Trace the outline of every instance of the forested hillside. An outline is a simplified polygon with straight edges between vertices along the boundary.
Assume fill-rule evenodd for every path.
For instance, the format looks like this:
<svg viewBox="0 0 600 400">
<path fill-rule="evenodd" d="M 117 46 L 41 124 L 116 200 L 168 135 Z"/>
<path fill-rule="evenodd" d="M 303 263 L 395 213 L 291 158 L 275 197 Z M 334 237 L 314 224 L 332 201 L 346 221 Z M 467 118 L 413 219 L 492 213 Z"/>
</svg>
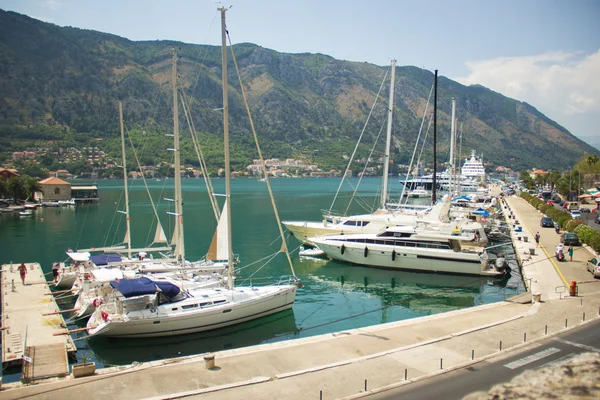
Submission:
<svg viewBox="0 0 600 400">
<path fill-rule="evenodd" d="M 171 57 L 173 48 L 177 49 L 179 86 L 189 100 L 194 123 L 211 169 L 222 166 L 222 114 L 216 110 L 222 107 L 220 47 L 194 45 L 168 41 L 134 42 L 109 34 L 49 24 L 18 14 L 0 11 L 0 158 L 7 159 L 11 152 L 34 146 L 85 146 L 93 143 L 109 153 L 119 154 L 118 100 L 123 102 L 125 124 L 145 164 L 169 159 L 169 138 L 164 136 L 172 131 Z M 246 43 L 233 46 L 265 157 L 313 159 L 324 167 L 343 167 L 361 131 L 380 87 L 384 87 L 366 130 L 361 155 L 365 156 L 385 123 L 389 83 L 381 83 L 389 67 L 338 60 L 323 54 L 285 54 Z M 443 162 L 448 158 L 451 97 L 457 99 L 457 114 L 462 127 L 462 147 L 464 156 L 475 148 L 489 164 L 508 166 L 516 170 L 527 168 L 567 168 L 584 154 L 598 152 L 529 105 L 506 97 L 480 86 L 467 87 L 441 76 L 438 90 L 438 153 Z M 393 127 L 394 141 L 393 160 L 396 165 L 410 160 L 433 79 L 433 72 L 409 66 L 397 67 L 396 99 Z M 257 158 L 235 68 L 229 63 L 230 112 L 234 167 L 240 168 Z M 183 128 L 183 163 L 197 165 L 182 112 L 179 122 Z M 431 161 L 432 144 L 430 132 L 425 150 L 425 160 Z M 385 141 L 380 138 L 379 153 Z"/>
</svg>

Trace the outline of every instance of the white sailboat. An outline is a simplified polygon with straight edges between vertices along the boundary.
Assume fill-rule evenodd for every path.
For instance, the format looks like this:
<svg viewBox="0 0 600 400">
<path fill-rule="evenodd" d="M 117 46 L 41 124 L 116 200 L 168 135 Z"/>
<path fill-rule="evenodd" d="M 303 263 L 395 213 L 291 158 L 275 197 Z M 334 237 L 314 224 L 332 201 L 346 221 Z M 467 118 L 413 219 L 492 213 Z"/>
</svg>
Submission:
<svg viewBox="0 0 600 400">
<path fill-rule="evenodd" d="M 172 282 L 161 282 L 144 277 L 138 279 L 111 282 L 112 294 L 106 303 L 97 308 L 88 321 L 87 329 L 89 336 L 156 337 L 183 334 L 211 330 L 244 322 L 291 308 L 295 300 L 296 288 L 294 282 L 281 280 L 278 285 L 239 287 L 233 287 L 233 267 L 234 263 L 231 239 L 231 202 L 225 201 L 225 211 L 228 241 L 226 245 L 227 249 L 228 277 L 227 288 L 217 289 L 185 288 Z M 222 28 L 224 142 L 225 152 L 226 201 L 231 197 L 230 182 L 227 77 L 227 54 L 225 22 L 226 8 L 220 8 Z M 173 83 L 176 77 L 176 56 L 174 52 L 173 59 Z M 177 122 L 174 126 L 174 136 L 178 138 Z M 178 140 L 175 139 L 175 151 L 178 152 Z M 184 255 L 179 252 L 178 257 L 182 260 Z M 174 93 L 174 102 L 178 98 Z"/>
</svg>

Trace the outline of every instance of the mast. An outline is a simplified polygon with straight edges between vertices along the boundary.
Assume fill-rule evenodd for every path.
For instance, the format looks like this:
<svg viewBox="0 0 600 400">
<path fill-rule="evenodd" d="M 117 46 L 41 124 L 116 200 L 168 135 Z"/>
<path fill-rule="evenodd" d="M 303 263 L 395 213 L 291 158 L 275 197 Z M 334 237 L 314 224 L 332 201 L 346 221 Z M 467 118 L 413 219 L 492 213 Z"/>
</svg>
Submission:
<svg viewBox="0 0 600 400">
<path fill-rule="evenodd" d="M 451 129 L 450 152 L 450 178 L 449 187 L 450 197 L 451 199 L 454 193 L 455 179 L 455 157 L 454 153 L 455 149 L 454 149 L 456 130 L 456 123 L 455 125 L 456 117 L 456 101 L 454 97 L 452 99 L 452 112 Z"/>
<path fill-rule="evenodd" d="M 228 260 L 228 279 L 227 281 L 229 290 L 233 288 L 233 264 L 234 260 L 232 248 L 231 213 L 230 198 L 231 194 L 230 185 L 230 178 L 231 174 L 230 169 L 229 140 L 228 111 L 228 102 L 227 63 L 226 28 L 226 19 L 225 14 L 227 9 L 223 7 L 218 9 L 221 13 L 221 26 L 222 48 L 222 79 L 223 101 L 223 118 L 224 140 L 225 175 L 226 199 L 225 211 L 227 220 L 227 232 L 228 242 L 227 246 Z"/>
<path fill-rule="evenodd" d="M 130 222 L 129 203 L 128 182 L 126 162 L 125 144 L 124 133 L 123 115 L 122 108 L 122 102 L 119 101 L 119 111 L 120 125 L 121 139 L 122 161 L 122 166 L 124 177 L 124 188 L 126 224 L 126 234 L 124 242 L 127 246 L 127 250 L 128 258 L 131 258 L 131 235 Z"/>
<path fill-rule="evenodd" d="M 435 204 L 436 200 L 437 172 L 437 165 L 436 167 L 437 159 L 437 123 L 437 86 L 438 70 L 435 70 L 434 81 L 434 102 L 433 115 L 434 119 L 433 126 L 433 143 L 434 141 L 433 150 L 433 170 L 432 193 L 432 204 Z"/>
<path fill-rule="evenodd" d="M 173 114 L 174 158 L 174 169 L 175 191 L 174 195 L 175 211 L 176 220 L 175 225 L 174 235 L 176 239 L 175 256 L 178 262 L 183 264 L 185 258 L 184 237 L 183 225 L 182 206 L 181 172 L 179 134 L 177 90 L 177 54 L 175 49 L 173 49 L 172 60 L 172 76 Z"/>
<path fill-rule="evenodd" d="M 395 59 L 391 61 L 391 78 L 388 108 L 387 134 L 384 160 L 383 177 L 383 182 L 381 202 L 381 209 L 385 209 L 388 196 L 388 182 L 389 174 L 390 152 L 391 142 L 392 124 L 394 101 L 395 72 L 396 68 L 396 61 Z"/>
</svg>

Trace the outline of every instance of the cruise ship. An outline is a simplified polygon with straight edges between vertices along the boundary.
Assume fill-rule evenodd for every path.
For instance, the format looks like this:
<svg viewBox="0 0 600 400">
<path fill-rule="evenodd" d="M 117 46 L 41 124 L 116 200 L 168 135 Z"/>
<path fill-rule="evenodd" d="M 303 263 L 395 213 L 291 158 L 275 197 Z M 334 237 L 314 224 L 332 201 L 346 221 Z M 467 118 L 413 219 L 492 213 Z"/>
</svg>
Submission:
<svg viewBox="0 0 600 400">
<path fill-rule="evenodd" d="M 481 158 L 476 155 L 474 150 L 472 150 L 470 159 L 466 159 L 464 164 L 461 169 L 461 178 L 466 179 L 471 179 L 480 182 L 485 181 L 486 175 L 485 169 L 482 162 Z"/>
</svg>

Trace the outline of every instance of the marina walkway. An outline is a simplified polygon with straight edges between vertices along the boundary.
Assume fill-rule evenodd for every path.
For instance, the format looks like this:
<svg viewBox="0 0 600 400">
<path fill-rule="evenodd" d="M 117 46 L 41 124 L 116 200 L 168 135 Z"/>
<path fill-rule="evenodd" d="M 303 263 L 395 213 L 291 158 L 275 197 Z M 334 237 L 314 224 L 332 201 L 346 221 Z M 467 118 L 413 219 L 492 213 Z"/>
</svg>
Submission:
<svg viewBox="0 0 600 400">
<path fill-rule="evenodd" d="M 479 362 L 505 356 L 509 352 L 531 345 L 540 340 L 599 318 L 600 282 L 582 279 L 578 282 L 578 297 L 571 297 L 557 288 L 572 280 L 583 278 L 580 262 L 587 257 L 585 248 L 577 249 L 574 262 L 555 265 L 547 254 L 529 255 L 535 228 L 541 216 L 521 199 L 512 196 L 506 204 L 524 228 L 520 235 L 531 235 L 527 242 L 516 239 L 516 248 L 523 260 L 525 278 L 540 296 L 542 302 L 532 302 L 532 293 L 526 293 L 504 302 L 409 320 L 283 342 L 224 351 L 215 353 L 215 367 L 209 370 L 205 365 L 204 354 L 101 370 L 95 376 L 75 379 L 69 377 L 38 385 L 16 388 L 20 384 L 8 385 L 15 388 L 0 391 L 0 399 L 15 399 L 28 396 L 52 399 L 70 399 L 110 397 L 114 399 L 154 399 L 177 398 L 228 399 L 258 399 L 273 398 L 314 399 L 355 398 L 418 381 Z M 541 249 L 553 249 L 559 236 L 553 231 L 542 232 Z"/>
<path fill-rule="evenodd" d="M 72 339 L 69 335 L 53 336 L 56 332 L 64 330 L 66 326 L 63 317 L 59 314 L 53 314 L 59 309 L 53 297 L 49 294 L 50 290 L 39 264 L 35 263 L 26 263 L 27 273 L 24 286 L 22 282 L 18 271 L 19 264 L 6 264 L 2 266 L 1 274 L 2 286 L 2 357 L 3 365 L 20 365 L 26 360 L 24 368 L 24 378 L 29 381 L 55 376 L 66 376 L 69 372 L 67 358 L 67 352 L 77 351 Z"/>
</svg>

